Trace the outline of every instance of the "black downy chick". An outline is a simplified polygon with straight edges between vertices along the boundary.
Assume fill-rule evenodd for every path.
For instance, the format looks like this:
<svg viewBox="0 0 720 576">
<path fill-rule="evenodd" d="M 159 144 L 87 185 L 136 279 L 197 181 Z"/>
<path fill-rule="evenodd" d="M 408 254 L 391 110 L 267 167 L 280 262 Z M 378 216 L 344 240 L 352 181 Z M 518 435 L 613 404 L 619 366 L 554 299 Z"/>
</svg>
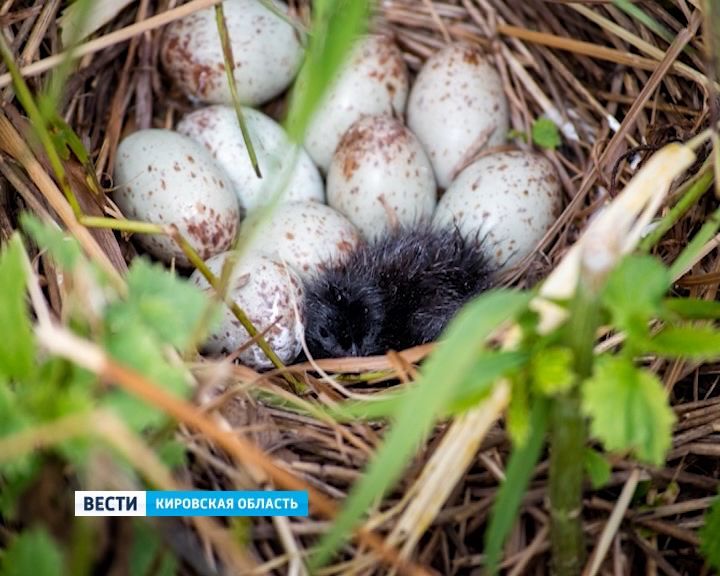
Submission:
<svg viewBox="0 0 720 576">
<path fill-rule="evenodd" d="M 392 349 L 399 350 L 435 340 L 459 308 L 474 296 L 487 289 L 491 283 L 491 269 L 477 242 L 464 239 L 457 229 L 435 229 L 429 226 L 411 228 L 397 228 L 374 242 L 363 243 L 341 262 L 333 264 L 305 284 L 305 337 L 310 353 L 316 358 L 378 355 Z"/>
</svg>

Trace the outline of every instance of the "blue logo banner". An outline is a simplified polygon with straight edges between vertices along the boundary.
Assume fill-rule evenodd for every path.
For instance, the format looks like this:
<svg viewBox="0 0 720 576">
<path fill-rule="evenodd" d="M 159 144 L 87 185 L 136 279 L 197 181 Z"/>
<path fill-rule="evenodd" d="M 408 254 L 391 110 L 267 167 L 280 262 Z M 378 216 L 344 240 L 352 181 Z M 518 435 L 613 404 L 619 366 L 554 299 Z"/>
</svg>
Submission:
<svg viewBox="0 0 720 576">
<path fill-rule="evenodd" d="M 178 517 L 201 516 L 308 516 L 309 510 L 308 493 L 304 491 L 75 491 L 75 516 L 171 516 Z"/>
<path fill-rule="evenodd" d="M 308 516 L 308 493 L 304 491 L 147 491 L 146 496 L 146 516 Z"/>
</svg>

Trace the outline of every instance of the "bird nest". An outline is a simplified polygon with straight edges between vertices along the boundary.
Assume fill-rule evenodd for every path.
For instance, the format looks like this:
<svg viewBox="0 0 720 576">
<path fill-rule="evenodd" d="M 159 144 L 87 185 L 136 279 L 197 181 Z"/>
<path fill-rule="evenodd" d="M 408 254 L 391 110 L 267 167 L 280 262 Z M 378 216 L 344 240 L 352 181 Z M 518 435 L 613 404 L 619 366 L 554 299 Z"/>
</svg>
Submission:
<svg viewBox="0 0 720 576">
<path fill-rule="evenodd" d="M 449 42 L 461 40 L 482 48 L 498 68 L 509 103 L 515 146 L 529 148 L 534 121 L 545 116 L 559 128 L 561 145 L 541 152 L 556 166 L 562 186 L 564 211 L 534 251 L 502 279 L 508 286 L 531 287 L 550 273 L 593 216 L 625 186 L 652 153 L 668 142 L 687 140 L 709 125 L 715 94 L 701 36 L 703 18 L 696 0 L 623 2 L 546 0 L 384 0 L 378 4 L 372 27 L 392 33 L 414 76 L 424 61 Z M 211 574 L 217 556 L 253 574 L 302 574 L 298 559 L 327 531 L 342 502 L 381 443 L 387 425 L 380 421 L 340 423 L 311 408 L 408 384 L 432 345 L 382 357 L 320 361 L 321 370 L 336 377 L 334 386 L 306 363 L 289 369 L 302 386 L 292 389 L 279 372 L 257 373 L 245 367 L 194 357 L 187 361 L 197 380 L 196 406 L 202 405 L 208 427 L 198 428 L 186 413 L 169 412 L 181 422 L 177 432 L 190 457 L 167 482 L 204 489 L 234 489 L 272 486 L 310 488 L 325 499 L 309 518 L 257 518 L 243 523 L 164 521 L 155 524 L 188 573 Z M 620 455 L 613 458 L 610 478 L 599 490 L 588 486 L 584 494 L 584 531 L 593 543 L 604 528 L 624 486 L 632 478 L 640 487 L 616 529 L 600 570 L 606 574 L 654 573 L 701 574 L 698 529 L 718 485 L 718 422 L 720 407 L 715 364 L 657 360 L 649 363 L 670 394 L 677 418 L 672 447 L 663 468 L 646 467 Z M 171 0 L 122 1 L 90 40 L 81 45 L 81 64 L 68 77 L 58 104 L 61 117 L 75 130 L 90 153 L 99 182 L 108 191 L 113 187 L 112 169 L 119 139 L 138 128 L 171 127 L 193 105 L 169 83 L 158 61 L 163 25 L 186 4 Z M 446 500 L 415 526 L 407 526 L 406 510 L 427 463 L 442 448 L 446 425 L 436 427 L 390 494 L 368 511 L 364 534 L 350 542 L 323 574 L 382 574 L 399 554 L 409 560 L 400 570 L 444 574 L 477 574 L 483 564 L 483 535 L 493 500 L 504 477 L 510 446 L 502 422 L 493 423 L 468 468 L 447 476 L 457 479 Z M 0 143 L 0 237 L 6 243 L 19 227 L 19 214 L 25 210 L 58 224 L 79 240 L 91 259 L 122 274 L 136 253 L 125 234 L 81 227 L 54 183 L 48 159 L 22 145 L 31 138 L 25 111 L 6 74 L 0 77 L 5 125 Z M 59 1 L 6 0 L 0 8 L 0 19 L 10 48 L 32 91 L 40 91 L 60 63 Z M 548 461 L 538 464 L 505 549 L 501 567 L 511 575 L 549 572 Z M 675 209 L 692 184 L 705 181 L 703 189 L 654 240 L 653 252 L 671 264 L 716 206 L 707 163 L 698 162 L 683 180 L 675 183 L 660 215 Z M 69 520 L 50 504 L 51 498 L 67 498 L 65 472 L 48 460 L 43 478 L 55 484 L 39 497 L 20 497 L 23 522 L 42 521 L 62 540 Z M 132 544 L 129 522 L 108 519 L 98 524 L 99 543 L 92 557 L 103 573 L 122 573 Z M 674 286 L 678 294 L 716 300 L 720 262 L 713 239 Z M 63 318 L 67 291 L 54 263 L 35 252 L 32 262 L 54 317 Z M 92 194 L 82 165 L 71 158 L 65 162 L 71 184 L 86 214 L 120 216 L 109 200 Z M 129 449 L 129 459 L 142 470 L 153 469 L 142 446 Z M 311 4 L 302 0 L 290 0 L 291 11 L 309 25 Z M 265 107 L 267 113 L 281 120 L 287 104 L 285 95 Z M 102 480 L 105 457 L 96 453 L 88 464 Z M 277 398 L 296 396 L 294 404 L 263 401 L 268 389 Z M 221 430 L 231 428 L 241 445 L 221 440 Z M 394 533 L 381 554 L 371 543 Z M 15 527 L 0 523 L 0 546 Z M 151 479 L 163 486 L 161 471 Z"/>
</svg>

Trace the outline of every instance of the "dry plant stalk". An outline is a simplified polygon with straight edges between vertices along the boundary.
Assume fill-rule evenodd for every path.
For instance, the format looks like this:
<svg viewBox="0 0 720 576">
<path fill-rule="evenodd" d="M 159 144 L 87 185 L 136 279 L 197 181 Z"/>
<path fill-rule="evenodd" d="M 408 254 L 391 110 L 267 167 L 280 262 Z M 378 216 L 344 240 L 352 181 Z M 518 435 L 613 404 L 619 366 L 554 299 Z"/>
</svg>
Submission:
<svg viewBox="0 0 720 576">
<path fill-rule="evenodd" d="M 695 154 L 689 147 L 677 144 L 670 144 L 655 154 L 615 200 L 593 221 L 587 230 L 541 286 L 538 296 L 532 300 L 530 305 L 540 315 L 538 331 L 542 334 L 547 334 L 559 327 L 567 318 L 567 311 L 552 300 L 566 300 L 573 296 L 580 282 L 605 274 L 615 266 L 621 257 L 631 251 L 640 239 L 640 233 L 655 212 L 667 193 L 673 180 L 684 172 L 695 161 Z M 497 383 L 494 391 L 486 401 L 454 421 L 411 489 L 415 496 L 410 502 L 388 537 L 388 542 L 393 545 L 404 543 L 401 553 L 404 558 L 409 558 L 419 540 L 426 531 L 474 459 L 487 432 L 495 421 L 502 416 L 509 400 L 509 383 L 504 380 Z M 511 349 L 519 342 L 519 326 L 499 334 L 504 348 Z"/>
</svg>

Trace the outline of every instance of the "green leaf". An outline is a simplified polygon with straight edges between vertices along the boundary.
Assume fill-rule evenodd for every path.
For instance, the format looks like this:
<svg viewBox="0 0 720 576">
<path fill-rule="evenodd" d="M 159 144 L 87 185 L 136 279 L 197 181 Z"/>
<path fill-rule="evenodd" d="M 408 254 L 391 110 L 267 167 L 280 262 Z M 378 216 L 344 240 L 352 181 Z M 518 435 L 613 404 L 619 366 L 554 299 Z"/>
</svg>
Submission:
<svg viewBox="0 0 720 576">
<path fill-rule="evenodd" d="M 665 454 L 671 443 L 671 432 L 675 417 L 669 406 L 664 388 L 658 378 L 650 372 L 636 368 L 629 359 L 622 357 L 602 357 L 597 360 L 592 378 L 582 385 L 582 409 L 591 419 L 591 433 L 601 440 L 606 450 L 633 450 L 640 459 L 659 466 L 664 460 Z"/>
<path fill-rule="evenodd" d="M 531 364 L 531 371 L 533 384 L 537 392 L 546 395 L 553 395 L 563 393 L 571 388 L 575 379 L 575 375 L 573 371 L 573 364 L 574 360 L 572 351 L 568 348 L 551 346 L 541 350 L 532 357 Z"/>
<path fill-rule="evenodd" d="M 45 224 L 29 213 L 23 213 L 21 216 L 21 224 L 23 229 L 41 250 L 47 250 L 57 263 L 57 264 L 66 269 L 72 269 L 82 257 L 82 253 L 79 245 L 74 238 L 65 234 L 55 226 L 49 224 Z"/>
<path fill-rule="evenodd" d="M 177 468 L 186 464 L 186 451 L 185 446 L 183 443 L 173 439 L 165 441 L 156 448 L 156 452 L 164 464 L 170 468 Z"/>
<path fill-rule="evenodd" d="M 112 304 L 108 312 L 108 320 L 116 331 L 123 325 L 136 324 L 145 328 L 157 337 L 159 341 L 182 349 L 189 345 L 209 303 L 207 296 L 197 287 L 169 272 L 159 265 L 154 265 L 141 258 L 135 258 L 127 276 L 128 292 L 128 301 L 118 301 Z"/>
<path fill-rule="evenodd" d="M 700 537 L 701 543 L 700 548 L 709 565 L 715 569 L 720 571 L 720 497 L 716 497 L 711 507 L 705 516 L 705 522 L 700 531 Z"/>
<path fill-rule="evenodd" d="M 644 351 L 672 358 L 701 359 L 707 360 L 720 357 L 720 332 L 708 326 L 666 326 L 652 338 L 643 341 L 641 345 Z"/>
<path fill-rule="evenodd" d="M 29 314 L 26 303 L 26 277 L 24 248 L 18 235 L 14 235 L 0 255 L 0 325 L 7 331 L 0 341 L 0 376 L 5 376 L 11 379 L 27 379 L 35 370 L 35 346 Z"/>
<path fill-rule="evenodd" d="M 703 226 L 686 246 L 670 267 L 669 272 L 671 278 L 680 277 L 688 267 L 692 266 L 696 259 L 705 246 L 715 235 L 720 227 L 720 208 L 717 208 L 710 217 L 706 217 Z"/>
<path fill-rule="evenodd" d="M 521 446 L 514 446 L 506 470 L 506 477 L 499 490 L 491 512 L 489 524 L 485 534 L 485 544 L 486 566 L 488 573 L 493 574 L 497 573 L 503 545 L 517 517 L 518 511 L 527 487 L 532 477 L 535 466 L 539 460 L 544 442 L 547 425 L 547 418 L 548 410 L 547 401 L 541 400 L 536 403 L 532 410 L 529 428 L 528 441 Z"/>
<path fill-rule="evenodd" d="M 170 365 L 163 355 L 162 350 L 155 337 L 143 326 L 137 323 L 125 323 L 120 331 L 110 333 L 106 339 L 106 348 L 109 354 L 120 362 L 136 370 L 156 383 L 167 391 L 177 396 L 186 397 L 189 393 L 189 385 L 182 367 Z M 114 389 L 106 394 L 104 402 L 120 414 L 123 420 L 135 431 L 141 431 L 148 427 L 161 425 L 166 419 L 165 413 L 120 389 Z"/>
<path fill-rule="evenodd" d="M 133 523 L 133 537 L 129 560 L 129 572 L 131 576 L 144 576 L 151 574 L 158 576 L 175 576 L 178 568 L 176 558 L 166 550 L 156 528 L 151 525 L 148 520 L 138 520 Z"/>
<path fill-rule="evenodd" d="M 531 130 L 532 140 L 534 144 L 544 149 L 556 149 L 561 143 L 561 138 L 557 126 L 549 119 L 545 117 L 541 117 L 533 122 Z"/>
<path fill-rule="evenodd" d="M 528 134 L 523 131 L 515 129 L 509 129 L 507 136 L 508 141 L 516 138 L 526 142 L 528 141 Z"/>
<path fill-rule="evenodd" d="M 700 320 L 704 319 L 711 320 L 716 320 L 720 319 L 720 302 L 693 298 L 668 298 L 663 301 L 663 317 L 675 315 L 687 320 Z"/>
<path fill-rule="evenodd" d="M 615 324 L 632 335 L 642 336 L 647 333 L 647 322 L 661 311 L 662 299 L 671 282 L 671 278 L 667 270 L 659 261 L 649 256 L 627 256 L 611 273 L 604 287 L 601 295 L 603 303 L 611 313 Z"/>
<path fill-rule="evenodd" d="M 594 449 L 587 448 L 584 453 L 584 468 L 590 478 L 593 488 L 598 489 L 604 486 L 610 479 L 612 471 L 612 467 L 605 457 Z"/>
<path fill-rule="evenodd" d="M 420 379 L 407 395 L 406 401 L 400 405 L 395 416 L 395 425 L 388 434 L 384 443 L 371 461 L 365 474 L 354 486 L 341 512 L 318 546 L 318 551 L 312 562 L 316 567 L 328 560 L 352 529 L 377 499 L 397 480 L 419 445 L 431 429 L 439 415 L 444 413 L 473 368 L 478 356 L 483 350 L 483 344 L 492 331 L 524 310 L 530 298 L 530 294 L 504 290 L 487 292 L 464 307 L 447 328 L 444 340 L 427 360 L 423 367 Z"/>
<path fill-rule="evenodd" d="M 23 532 L 14 539 L 0 559 L 0 576 L 61 576 L 63 572 L 63 558 L 58 546 L 44 530 L 34 529 Z"/>
<path fill-rule="evenodd" d="M 522 352 L 503 352 L 493 351 L 481 353 L 475 365 L 469 372 L 465 381 L 457 390 L 453 398 L 448 402 L 447 415 L 457 415 L 477 405 L 492 389 L 492 385 L 498 378 L 507 375 L 523 366 L 527 361 L 528 355 Z M 339 421 L 369 420 L 389 417 L 398 411 L 401 405 L 406 402 L 411 389 L 406 389 L 400 392 L 390 392 L 383 394 L 381 399 L 374 398 L 370 400 L 355 400 L 342 403 L 323 412 Z"/>
<path fill-rule="evenodd" d="M 526 378 L 521 375 L 513 379 L 511 396 L 507 414 L 507 427 L 511 440 L 515 446 L 521 446 L 525 443 L 530 432 L 530 423 L 529 392 Z"/>
<path fill-rule="evenodd" d="M 364 2 L 353 0 L 317 0 L 313 5 L 313 18 L 312 31 L 305 59 L 293 92 L 287 122 L 288 133 L 292 141 L 301 142 L 313 114 L 322 101 L 324 93 L 328 89 L 346 60 L 354 43 L 366 28 L 373 2 L 368 1 Z"/>
</svg>

